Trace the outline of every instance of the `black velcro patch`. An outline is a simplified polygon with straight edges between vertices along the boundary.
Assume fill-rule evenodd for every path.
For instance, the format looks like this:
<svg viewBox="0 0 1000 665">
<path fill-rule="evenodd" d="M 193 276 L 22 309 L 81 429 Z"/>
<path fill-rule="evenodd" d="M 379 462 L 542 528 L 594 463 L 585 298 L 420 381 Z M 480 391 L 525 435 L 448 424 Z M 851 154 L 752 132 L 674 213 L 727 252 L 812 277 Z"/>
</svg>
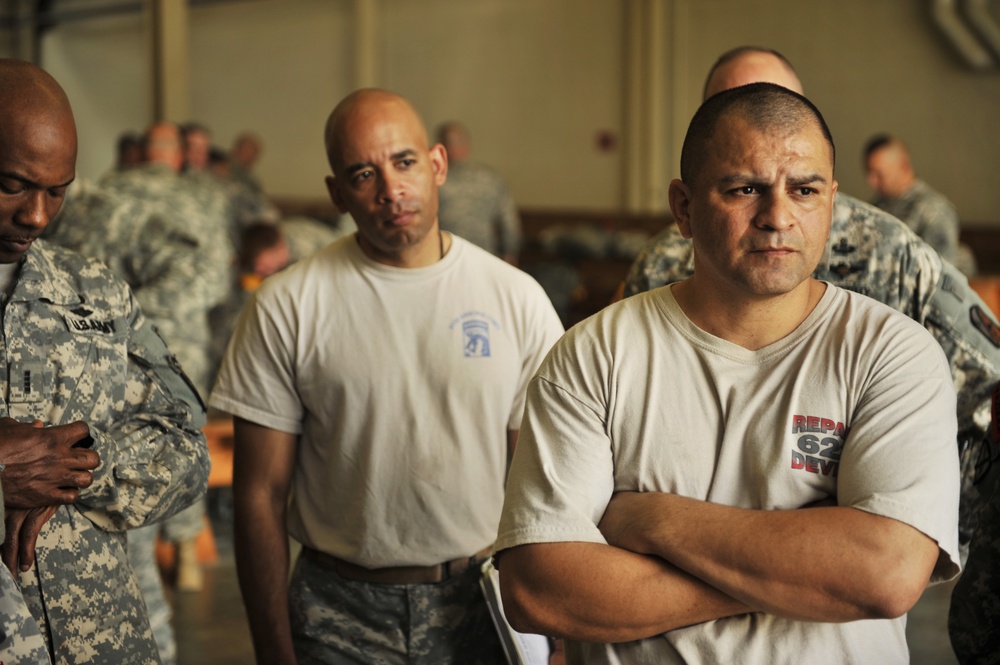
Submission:
<svg viewBox="0 0 1000 665">
<path fill-rule="evenodd" d="M 1000 327 L 979 305 L 973 305 L 970 309 L 970 316 L 972 325 L 984 335 L 995 347 L 1000 348 Z"/>
</svg>

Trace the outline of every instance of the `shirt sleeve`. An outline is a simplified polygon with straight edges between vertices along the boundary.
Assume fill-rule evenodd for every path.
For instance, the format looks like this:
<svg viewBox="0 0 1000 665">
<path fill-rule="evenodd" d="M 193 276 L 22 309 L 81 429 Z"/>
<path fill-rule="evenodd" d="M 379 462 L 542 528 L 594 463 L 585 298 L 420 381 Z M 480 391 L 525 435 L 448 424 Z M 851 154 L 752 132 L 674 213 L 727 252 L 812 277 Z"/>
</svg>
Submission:
<svg viewBox="0 0 1000 665">
<path fill-rule="evenodd" d="M 959 471 L 956 445 L 955 393 L 944 356 L 931 337 L 910 321 L 902 320 L 905 324 L 887 332 L 882 342 L 869 352 L 875 355 L 868 386 L 856 407 L 850 430 L 843 449 L 837 487 L 839 505 L 848 506 L 901 521 L 912 526 L 937 542 L 940 554 L 931 581 L 950 579 L 959 573 L 958 534 Z"/>
<path fill-rule="evenodd" d="M 261 300 L 259 290 L 243 309 L 228 348 L 215 386 L 209 400 L 211 406 L 260 425 L 291 434 L 301 434 L 304 411 L 296 385 L 293 354 L 295 333 L 287 322 L 288 312 L 275 313 Z"/>
<path fill-rule="evenodd" d="M 205 423 L 205 407 L 163 341 L 144 317 L 133 300 L 129 318 L 130 325 L 127 340 L 127 370 L 124 406 L 118 417 L 109 419 L 105 428 L 90 426 L 94 450 L 100 454 L 101 464 L 95 471 L 93 484 L 80 492 L 76 507 L 97 525 L 107 530 L 121 530 L 164 519 L 191 505 L 206 492 L 210 462 L 205 438 L 201 429 Z"/>
</svg>

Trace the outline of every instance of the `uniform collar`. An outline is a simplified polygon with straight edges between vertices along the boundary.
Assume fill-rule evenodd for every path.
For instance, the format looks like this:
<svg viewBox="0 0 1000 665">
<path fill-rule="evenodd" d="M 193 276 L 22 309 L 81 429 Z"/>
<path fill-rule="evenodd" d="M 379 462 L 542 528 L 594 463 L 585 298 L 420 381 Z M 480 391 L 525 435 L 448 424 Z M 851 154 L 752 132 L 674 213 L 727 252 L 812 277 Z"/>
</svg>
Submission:
<svg viewBox="0 0 1000 665">
<path fill-rule="evenodd" d="M 26 254 L 10 301 L 22 301 L 43 300 L 62 305 L 75 305 L 83 302 L 77 288 L 68 280 L 66 272 L 56 265 L 51 248 L 42 240 L 36 239 Z"/>
</svg>

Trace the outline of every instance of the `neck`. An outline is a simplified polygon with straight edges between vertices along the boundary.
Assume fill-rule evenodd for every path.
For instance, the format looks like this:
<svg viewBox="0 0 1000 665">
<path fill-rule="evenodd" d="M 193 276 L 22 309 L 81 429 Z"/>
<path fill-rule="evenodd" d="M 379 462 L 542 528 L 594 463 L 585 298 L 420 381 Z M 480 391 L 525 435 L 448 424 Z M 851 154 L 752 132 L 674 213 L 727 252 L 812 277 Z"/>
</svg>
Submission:
<svg viewBox="0 0 1000 665">
<path fill-rule="evenodd" d="M 776 342 L 790 334 L 808 317 L 819 302 L 826 290 L 826 285 L 812 278 L 808 279 L 788 293 L 770 296 L 749 296 L 738 294 L 707 294 L 694 277 L 672 286 L 672 292 L 683 312 L 693 324 L 705 332 L 752 351 L 758 350 Z"/>
<path fill-rule="evenodd" d="M 449 234 L 442 232 L 439 228 L 435 228 L 416 244 L 396 251 L 388 252 L 381 250 L 366 239 L 361 233 L 357 233 L 355 237 L 364 254 L 376 262 L 395 267 L 410 269 L 427 267 L 443 259 L 452 244 L 452 239 Z"/>
</svg>

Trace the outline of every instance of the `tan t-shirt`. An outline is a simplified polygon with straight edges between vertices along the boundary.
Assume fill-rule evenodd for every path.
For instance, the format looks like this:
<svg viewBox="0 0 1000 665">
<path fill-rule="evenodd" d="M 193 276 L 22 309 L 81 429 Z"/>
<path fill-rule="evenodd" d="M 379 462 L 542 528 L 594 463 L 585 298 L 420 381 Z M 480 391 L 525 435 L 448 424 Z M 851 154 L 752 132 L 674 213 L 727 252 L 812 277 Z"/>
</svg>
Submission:
<svg viewBox="0 0 1000 665">
<path fill-rule="evenodd" d="M 309 546 L 366 567 L 430 565 L 475 553 L 492 544 L 501 509 L 506 468 L 506 430 L 520 428 L 525 385 L 562 331 L 560 321 L 541 287 L 527 275 L 457 237 L 444 259 L 424 269 L 398 269 L 368 260 L 351 235 L 265 281 L 242 314 L 210 401 L 213 406 L 266 427 L 300 435 L 288 523 L 291 536 Z"/>
<path fill-rule="evenodd" d="M 942 350 L 920 325 L 870 299 L 829 286 L 817 308 L 791 335 L 763 349 L 750 351 L 710 335 L 694 326 L 678 307 L 668 286 L 631 297 L 570 330 L 554 349 L 529 387 L 524 424 L 512 467 L 496 550 L 537 542 L 606 542 L 596 527 L 614 491 L 664 491 L 727 505 L 766 510 L 793 509 L 831 496 L 841 504 L 903 521 L 938 541 L 940 550 L 935 579 L 948 579 L 958 573 L 957 519 L 959 483 L 954 392 Z M 568 644 L 569 662 L 606 663 L 906 663 L 905 619 L 837 624 L 797 622 L 759 613 L 709 622 L 640 641 L 611 645 Z M 820 560 L 800 562 L 818 569 L 836 564 L 837 551 Z"/>
</svg>

